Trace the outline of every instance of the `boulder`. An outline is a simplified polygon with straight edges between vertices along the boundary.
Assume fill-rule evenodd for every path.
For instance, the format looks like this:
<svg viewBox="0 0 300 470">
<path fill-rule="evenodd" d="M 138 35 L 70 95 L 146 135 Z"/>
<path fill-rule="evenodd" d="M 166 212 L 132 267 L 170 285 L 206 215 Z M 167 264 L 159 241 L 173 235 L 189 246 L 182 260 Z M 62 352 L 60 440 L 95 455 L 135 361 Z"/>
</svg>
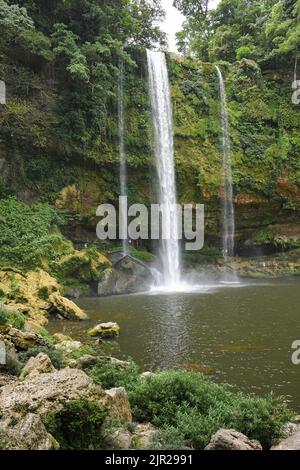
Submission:
<svg viewBox="0 0 300 470">
<path fill-rule="evenodd" d="M 41 374 L 50 373 L 55 372 L 55 369 L 50 359 L 47 355 L 43 353 L 39 353 L 36 357 L 31 357 L 22 370 L 19 380 L 32 379 L 36 377 Z"/>
<path fill-rule="evenodd" d="M 29 412 L 27 415 L 17 420 L 15 418 L 9 417 L 0 421 L 0 449 L 5 450 L 59 450 L 59 445 L 52 435 L 48 433 L 41 419 L 38 415 Z"/>
<path fill-rule="evenodd" d="M 14 416 L 25 415 L 30 412 L 41 416 L 49 412 L 58 412 L 62 410 L 65 403 L 79 399 L 92 400 L 101 403 L 104 401 L 108 402 L 107 396 L 101 388 L 93 383 L 91 379 L 81 370 L 67 368 L 50 373 L 41 374 L 29 380 L 4 386 L 0 390 L 0 415 L 8 415 L 13 414 Z M 114 411 L 114 406 L 122 405 L 122 399 L 111 398 L 111 406 Z M 117 409 L 114 413 L 117 414 Z"/>
<path fill-rule="evenodd" d="M 80 349 L 82 347 L 82 343 L 79 341 L 67 340 L 65 340 L 55 345 L 55 349 L 61 351 L 66 354 L 69 354 L 75 351 Z"/>
<path fill-rule="evenodd" d="M 62 296 L 58 293 L 50 294 L 49 301 L 52 303 L 51 312 L 57 312 L 67 320 L 73 320 L 77 321 L 87 320 L 88 316 L 72 301 Z"/>
<path fill-rule="evenodd" d="M 262 446 L 259 442 L 255 440 L 251 440 L 243 434 L 234 430 L 220 429 L 211 439 L 210 443 L 204 450 L 234 450 L 241 451 L 258 450 L 262 450 Z"/>
<path fill-rule="evenodd" d="M 84 355 L 77 359 L 76 364 L 79 369 L 83 369 L 83 370 L 93 366 L 97 363 L 98 360 L 96 356 L 90 355 Z"/>
<path fill-rule="evenodd" d="M 6 334 L 5 333 L 5 338 L 13 344 L 18 351 L 26 351 L 30 348 L 36 346 L 46 346 L 49 344 L 44 339 L 35 333 L 31 332 L 25 332 L 18 330 L 14 328 L 10 328 Z"/>
<path fill-rule="evenodd" d="M 105 391 L 105 395 L 102 401 L 102 406 L 106 409 L 107 413 L 106 417 L 105 422 L 109 422 L 113 420 L 120 422 L 132 422 L 132 414 L 130 405 L 127 393 L 125 389 L 121 387 L 122 388 L 115 388 Z"/>
<path fill-rule="evenodd" d="M 145 424 L 138 424 L 135 429 L 133 437 L 133 444 L 135 449 L 140 450 L 150 449 L 153 442 L 154 437 L 157 431 L 157 430 L 151 423 L 147 423 Z"/>
<path fill-rule="evenodd" d="M 98 296 L 104 296 L 117 295 L 131 293 L 142 292 L 148 290 L 150 285 L 155 282 L 151 269 L 145 264 L 129 255 L 125 256 L 121 255 L 114 264 L 112 268 L 110 267 L 101 273 L 98 285 Z"/>
<path fill-rule="evenodd" d="M 114 322 L 109 322 L 107 323 L 102 323 L 96 326 L 88 331 L 88 335 L 92 337 L 111 338 L 117 336 L 119 336 L 120 332 L 120 328 L 118 324 Z"/>
<path fill-rule="evenodd" d="M 300 432 L 296 432 L 298 433 L 294 434 L 286 439 L 273 446 L 272 446 L 271 450 L 274 451 L 278 451 L 296 450 L 300 451 Z"/>
<path fill-rule="evenodd" d="M 110 427 L 107 428 L 102 431 L 104 436 L 105 441 L 108 447 L 115 450 L 127 450 L 132 448 L 133 446 L 132 439 L 133 437 L 131 433 L 127 429 L 123 428 L 113 429 Z"/>
</svg>

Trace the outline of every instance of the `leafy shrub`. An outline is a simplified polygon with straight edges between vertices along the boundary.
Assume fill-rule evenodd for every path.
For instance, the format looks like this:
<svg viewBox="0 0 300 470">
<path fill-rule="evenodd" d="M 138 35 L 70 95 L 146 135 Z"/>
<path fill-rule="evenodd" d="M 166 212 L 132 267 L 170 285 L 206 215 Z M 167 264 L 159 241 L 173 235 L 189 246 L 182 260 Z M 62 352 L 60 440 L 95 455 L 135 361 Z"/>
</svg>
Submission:
<svg viewBox="0 0 300 470">
<path fill-rule="evenodd" d="M 149 252 L 145 251 L 141 251 L 133 247 L 131 247 L 130 250 L 130 254 L 137 259 L 143 262 L 148 263 L 152 262 L 156 259 L 155 255 Z"/>
<path fill-rule="evenodd" d="M 125 387 L 128 391 L 136 384 L 139 379 L 139 372 L 138 367 L 134 362 L 116 364 L 112 363 L 107 363 L 103 357 L 104 361 L 99 359 L 98 364 L 85 371 L 92 379 L 96 384 L 101 385 L 105 389 L 109 389 L 115 387 Z"/>
<path fill-rule="evenodd" d="M 51 433 L 59 443 L 61 450 L 96 450 L 102 448 L 101 426 L 106 415 L 105 410 L 98 404 L 92 401 L 84 400 L 77 400 L 65 404 L 63 410 L 58 413 L 48 413 L 43 419 L 47 431 Z"/>
<path fill-rule="evenodd" d="M 149 449 L 152 450 L 187 450 L 186 440 L 184 436 L 180 430 L 174 427 L 167 426 L 163 428 L 156 432 L 151 440 L 151 443 Z"/>
<path fill-rule="evenodd" d="M 56 369 L 61 369 L 65 367 L 64 358 L 63 354 L 61 351 L 45 346 L 37 346 L 29 349 L 25 352 L 21 352 L 18 356 L 20 361 L 25 365 L 27 362 L 31 357 L 35 357 L 40 353 L 44 353 L 48 355 L 53 365 Z"/>
<path fill-rule="evenodd" d="M 3 308 L 0 308 L 0 325 L 10 324 L 14 329 L 15 328 L 19 330 L 23 329 L 25 325 L 25 318 L 23 314 L 17 311 L 13 311 L 7 310 Z"/>
<path fill-rule="evenodd" d="M 138 381 L 129 393 L 130 400 L 134 416 L 139 421 L 149 421 L 158 426 L 176 428 L 185 439 L 187 445 L 202 449 L 208 444 L 213 434 L 222 427 L 235 429 L 245 434 L 252 439 L 258 439 L 265 448 L 269 447 L 273 439 L 279 437 L 282 425 L 290 419 L 292 414 L 280 399 L 275 399 L 271 396 L 264 398 L 239 393 L 235 395 L 228 385 L 217 385 L 204 378 L 201 374 L 190 372 L 178 372 L 172 371 L 157 374 L 144 380 Z"/>
<path fill-rule="evenodd" d="M 240 60 L 244 58 L 249 59 L 253 58 L 254 54 L 253 50 L 251 47 L 247 46 L 242 46 L 238 48 L 236 52 L 236 56 L 237 60 Z"/>
<path fill-rule="evenodd" d="M 57 254 L 55 243 L 62 239 L 61 234 L 52 230 L 55 226 L 63 222 L 62 216 L 53 208 L 46 204 L 38 204 L 28 205 L 13 198 L 7 198 L 0 201 L 0 264 L 5 265 L 12 265 L 18 267 L 29 269 L 36 267 L 42 267 L 42 259 L 54 259 Z"/>
</svg>

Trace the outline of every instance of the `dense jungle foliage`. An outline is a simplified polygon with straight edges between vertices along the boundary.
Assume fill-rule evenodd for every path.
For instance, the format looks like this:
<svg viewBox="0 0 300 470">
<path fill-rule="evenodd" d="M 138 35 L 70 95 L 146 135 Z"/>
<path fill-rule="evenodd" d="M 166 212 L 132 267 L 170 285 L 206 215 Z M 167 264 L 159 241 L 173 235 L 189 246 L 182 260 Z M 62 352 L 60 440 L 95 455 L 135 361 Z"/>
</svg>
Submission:
<svg viewBox="0 0 300 470">
<path fill-rule="evenodd" d="M 145 47 L 166 48 L 166 38 L 157 25 L 164 15 L 160 2 L 149 0 L 124 0 L 101 2 L 97 0 L 19 0 L 0 0 L 0 79 L 6 82 L 7 104 L 0 107 L 0 197 L 4 200 L 12 196 L 24 202 L 50 204 L 65 212 L 63 219 L 70 228 L 66 236 L 80 242 L 88 237 L 81 230 L 95 238 L 95 209 L 102 202 L 117 202 L 119 191 L 118 92 L 119 67 L 120 59 L 125 65 L 126 156 L 128 165 L 128 186 L 129 202 L 149 203 L 155 199 L 154 183 L 155 173 L 152 154 Z M 221 146 L 219 87 L 214 63 L 220 64 L 226 83 L 231 127 L 233 174 L 238 228 L 242 242 L 251 237 L 254 241 L 263 230 L 270 243 L 281 236 L 270 226 L 295 222 L 299 207 L 300 185 L 300 130 L 299 107 L 292 103 L 292 84 L 299 41 L 299 1 L 222 0 L 216 10 L 210 11 L 206 1 L 180 0 L 173 2 L 187 17 L 183 30 L 178 36 L 179 49 L 189 57 L 168 56 L 173 104 L 177 183 L 179 199 L 184 202 L 206 202 L 207 239 L 217 245 L 219 229 Z M 5 211 L 18 211 L 11 216 L 18 230 L 1 255 L 3 266 L 10 260 L 9 251 L 14 239 L 22 237 L 22 208 L 10 199 L 2 204 Z M 56 236 L 54 227 L 61 223 L 52 217 L 50 237 Z M 10 228 L 6 227 L 2 237 L 10 237 Z M 4 213 L 0 223 L 7 226 L 7 219 Z M 18 247 L 12 246 L 12 263 Z M 31 244 L 33 229 L 26 239 Z M 29 232 L 34 225 L 25 224 Z"/>
</svg>

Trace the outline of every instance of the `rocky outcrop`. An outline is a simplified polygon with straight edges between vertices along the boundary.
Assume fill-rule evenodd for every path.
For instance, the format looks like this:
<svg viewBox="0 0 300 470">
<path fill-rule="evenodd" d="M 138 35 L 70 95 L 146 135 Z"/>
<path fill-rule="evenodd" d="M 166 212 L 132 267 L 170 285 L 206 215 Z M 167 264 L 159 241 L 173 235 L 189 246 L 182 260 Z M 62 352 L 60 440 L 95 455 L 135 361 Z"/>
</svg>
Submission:
<svg viewBox="0 0 300 470">
<path fill-rule="evenodd" d="M 79 341 L 68 340 L 64 340 L 55 345 L 55 349 L 58 350 L 62 351 L 65 354 L 69 354 L 81 348 L 82 347 L 82 343 Z"/>
<path fill-rule="evenodd" d="M 110 338 L 117 336 L 119 336 L 120 332 L 120 328 L 118 324 L 114 322 L 109 322 L 107 323 L 102 323 L 96 326 L 88 331 L 88 335 L 91 337 Z"/>
<path fill-rule="evenodd" d="M 41 374 L 50 373 L 55 372 L 55 369 L 50 359 L 47 355 L 43 353 L 39 353 L 36 357 L 31 357 L 27 363 L 22 370 L 20 377 L 20 380 L 29 380 L 35 378 Z"/>
<path fill-rule="evenodd" d="M 279 451 L 296 450 L 300 451 L 300 431 L 299 431 L 286 439 L 278 443 L 271 448 L 272 451 Z"/>
<path fill-rule="evenodd" d="M 102 401 L 102 405 L 107 411 L 106 423 L 111 421 L 115 420 L 119 422 L 132 422 L 132 414 L 130 405 L 127 393 L 124 388 L 120 387 L 121 388 L 115 388 L 105 391 L 105 395 Z"/>
<path fill-rule="evenodd" d="M 51 303 L 51 307 L 50 311 L 59 313 L 62 317 L 68 320 L 87 320 L 88 316 L 73 302 L 67 298 L 63 297 L 57 292 L 49 295 L 49 300 Z"/>
<path fill-rule="evenodd" d="M 234 451 L 232 450 L 241 451 L 258 450 L 262 450 L 261 444 L 257 441 L 251 440 L 243 434 L 234 430 L 220 429 L 212 438 L 209 444 L 204 450 L 227 450 Z"/>
<path fill-rule="evenodd" d="M 151 444 L 153 443 L 154 437 L 157 431 L 157 430 L 151 423 L 148 423 L 144 424 L 138 424 L 134 430 L 133 441 L 134 448 L 138 450 L 149 449 L 151 448 Z"/>
<path fill-rule="evenodd" d="M 77 320 L 83 320 L 88 319 L 86 315 L 76 304 L 62 296 L 60 292 L 60 286 L 56 280 L 44 271 L 39 269 L 28 273 L 26 275 L 19 271 L 9 268 L 0 271 L 0 288 L 3 293 L 3 296 L 7 304 L 25 315 L 27 320 L 27 325 L 33 329 L 43 326 L 48 322 L 49 313 L 56 314 L 68 319 Z"/>
<path fill-rule="evenodd" d="M 37 346 L 46 346 L 49 344 L 43 338 L 35 333 L 31 332 L 25 332 L 14 328 L 10 328 L 4 336 L 6 340 L 13 344 L 17 351 L 26 351 L 30 348 Z"/>
<path fill-rule="evenodd" d="M 112 268 L 108 268 L 101 274 L 98 286 L 98 296 L 120 295 L 123 294 L 147 291 L 149 289 L 149 285 L 154 282 L 153 274 L 148 266 L 136 259 L 128 255 L 117 261 Z"/>
<path fill-rule="evenodd" d="M 83 371 L 79 370 L 66 368 L 52 373 L 41 374 L 29 380 L 24 381 L 5 386 L 0 389 L 0 415 L 4 416 L 15 415 L 13 416 L 24 415 L 30 412 L 41 416 L 49 412 L 58 412 L 62 410 L 65 403 L 76 400 L 82 399 L 91 400 L 102 403 L 106 396 L 104 392 L 100 387 L 95 385 L 92 381 Z"/>
<path fill-rule="evenodd" d="M 55 263 L 55 269 L 61 278 L 74 279 L 80 283 L 90 283 L 99 280 L 99 276 L 103 271 L 111 266 L 110 260 L 94 248 L 89 248 L 79 251 L 73 251 L 72 253 L 62 257 Z"/>
<path fill-rule="evenodd" d="M 48 433 L 41 419 L 37 414 L 29 413 L 19 419 L 11 416 L 6 419 L 2 419 L 0 422 L 0 450 L 6 450 L 59 450 L 59 445 L 52 435 Z"/>
</svg>

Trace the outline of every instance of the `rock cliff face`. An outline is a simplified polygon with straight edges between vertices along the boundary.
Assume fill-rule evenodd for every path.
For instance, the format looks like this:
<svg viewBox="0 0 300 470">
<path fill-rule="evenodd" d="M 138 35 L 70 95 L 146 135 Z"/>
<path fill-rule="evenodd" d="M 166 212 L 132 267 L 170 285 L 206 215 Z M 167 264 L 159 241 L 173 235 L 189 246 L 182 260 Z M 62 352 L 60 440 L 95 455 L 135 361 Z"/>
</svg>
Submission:
<svg viewBox="0 0 300 470">
<path fill-rule="evenodd" d="M 261 70 L 255 62 L 244 59 L 238 63 L 222 65 L 227 89 L 231 131 L 234 191 L 235 195 L 238 245 L 247 252 L 250 246 L 267 247 L 274 250 L 280 244 L 294 246 L 299 244 L 300 172 L 299 165 L 300 143 L 300 107 L 292 104 L 291 97 L 292 71 Z M 40 121 L 36 123 L 35 132 L 23 132 L 29 126 L 30 113 L 22 113 L 23 129 L 17 126 L 20 110 L 15 104 L 20 97 L 21 88 L 15 85 L 21 80 L 25 65 L 12 75 L 12 66 L 7 57 L 6 75 L 8 106 L 0 111 L 0 160 L 2 197 L 12 193 L 24 201 L 47 201 L 70 214 L 69 223 L 63 228 L 66 236 L 79 244 L 96 241 L 96 209 L 99 204 L 106 202 L 117 204 L 119 191 L 117 132 L 113 131 L 94 148 L 74 147 L 62 138 L 58 144 L 55 139 L 55 133 L 48 115 L 50 111 L 52 119 L 60 119 L 53 104 L 61 102 L 60 89 L 46 76 L 36 74 L 34 78 L 45 93 L 41 121 L 46 118 L 50 128 L 45 129 Z M 214 65 L 173 56 L 168 59 L 173 105 L 177 183 L 179 200 L 184 203 L 204 203 L 206 208 L 206 240 L 209 245 L 220 246 L 220 174 L 221 164 L 219 102 L 217 77 Z M 126 145 L 128 168 L 129 201 L 147 204 L 154 201 L 155 171 L 151 148 L 151 134 L 147 80 L 144 53 L 136 53 L 138 67 L 128 73 L 126 84 Z M 30 87 L 27 95 L 22 97 L 29 109 L 36 113 L 36 96 Z M 38 140 L 38 131 L 41 126 L 42 142 Z M 117 120 L 112 108 L 111 120 Z M 51 103 L 47 101 L 47 92 L 51 95 Z"/>
</svg>

